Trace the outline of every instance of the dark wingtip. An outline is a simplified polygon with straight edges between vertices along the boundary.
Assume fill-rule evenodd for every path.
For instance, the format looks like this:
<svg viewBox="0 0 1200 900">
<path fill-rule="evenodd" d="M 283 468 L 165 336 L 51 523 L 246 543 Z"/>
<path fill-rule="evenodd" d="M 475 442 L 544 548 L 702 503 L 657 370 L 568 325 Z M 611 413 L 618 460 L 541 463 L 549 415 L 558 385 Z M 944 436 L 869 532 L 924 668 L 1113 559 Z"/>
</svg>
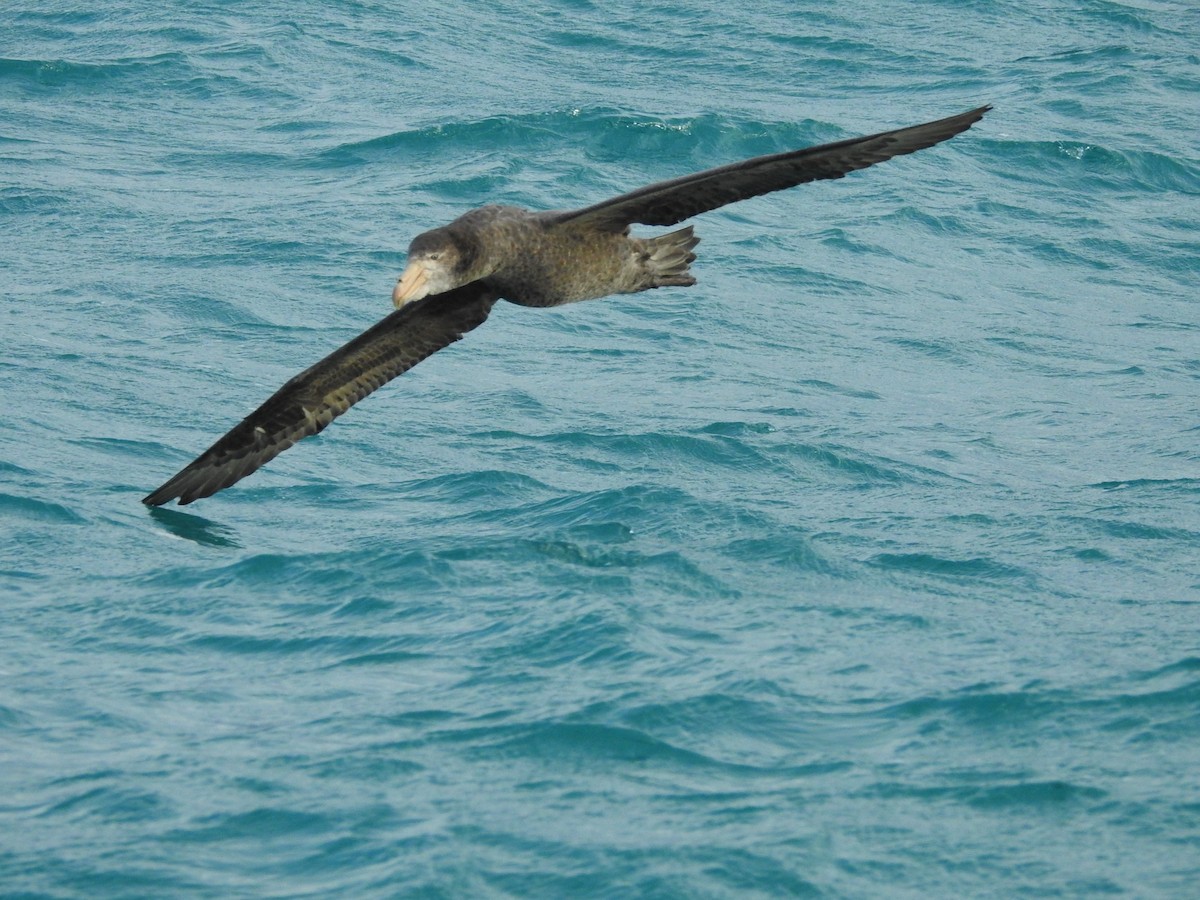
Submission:
<svg viewBox="0 0 1200 900">
<path fill-rule="evenodd" d="M 965 130 L 980 120 L 989 112 L 993 109 L 992 104 L 986 104 L 981 106 L 930 124 L 931 125 L 957 123 L 961 123 L 961 130 Z"/>
<path fill-rule="evenodd" d="M 161 506 L 173 500 L 178 500 L 178 505 L 182 506 L 211 493 L 206 494 L 195 490 L 196 485 L 192 483 L 195 479 L 192 473 L 192 465 L 182 470 L 155 490 L 142 499 L 142 503 L 151 507 Z"/>
<path fill-rule="evenodd" d="M 178 493 L 170 489 L 170 482 L 168 482 L 141 499 L 142 503 L 150 507 L 159 507 L 169 502 L 177 497 Z"/>
<path fill-rule="evenodd" d="M 179 506 L 184 506 L 197 500 L 205 498 L 234 483 L 249 472 L 215 479 L 213 472 L 197 465 L 205 459 L 206 454 L 178 473 L 157 489 L 142 499 L 143 504 L 152 507 L 161 506 L 173 500 L 177 500 Z"/>
<path fill-rule="evenodd" d="M 993 110 L 992 104 L 986 104 L 963 114 L 963 118 L 969 118 L 971 124 L 973 124 L 981 119 L 984 115 Z"/>
</svg>

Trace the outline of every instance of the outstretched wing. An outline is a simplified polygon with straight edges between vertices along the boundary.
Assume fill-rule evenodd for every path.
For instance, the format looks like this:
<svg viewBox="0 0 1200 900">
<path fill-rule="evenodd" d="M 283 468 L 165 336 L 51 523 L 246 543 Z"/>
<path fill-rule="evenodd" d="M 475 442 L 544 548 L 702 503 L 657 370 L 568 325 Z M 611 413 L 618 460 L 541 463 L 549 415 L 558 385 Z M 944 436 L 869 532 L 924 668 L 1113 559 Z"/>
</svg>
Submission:
<svg viewBox="0 0 1200 900">
<path fill-rule="evenodd" d="M 559 214 L 556 222 L 572 222 L 603 230 L 621 230 L 633 223 L 667 226 L 731 203 L 816 180 L 840 178 L 852 171 L 937 144 L 964 131 L 992 108 L 984 106 L 955 116 L 920 125 L 783 153 L 758 157 L 651 185 L 588 207 Z"/>
<path fill-rule="evenodd" d="M 479 282 L 405 305 L 324 359 L 291 379 L 263 404 L 195 460 L 143 500 L 147 505 L 158 506 L 177 498 L 181 506 L 228 487 L 248 475 L 303 438 L 320 432 L 334 419 L 381 386 L 484 322 L 498 296 Z"/>
</svg>

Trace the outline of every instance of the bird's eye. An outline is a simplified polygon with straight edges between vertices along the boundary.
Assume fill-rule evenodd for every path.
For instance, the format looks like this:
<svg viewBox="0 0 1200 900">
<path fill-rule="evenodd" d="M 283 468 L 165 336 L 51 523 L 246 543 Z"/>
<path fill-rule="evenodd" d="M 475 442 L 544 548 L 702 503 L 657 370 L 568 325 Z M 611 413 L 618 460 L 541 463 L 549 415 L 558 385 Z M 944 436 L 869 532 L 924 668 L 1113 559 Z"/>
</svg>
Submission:
<svg viewBox="0 0 1200 900">
<path fill-rule="evenodd" d="M 430 254 L 428 258 L 432 261 L 435 261 L 440 259 L 442 255 L 440 252 L 435 252 Z"/>
</svg>

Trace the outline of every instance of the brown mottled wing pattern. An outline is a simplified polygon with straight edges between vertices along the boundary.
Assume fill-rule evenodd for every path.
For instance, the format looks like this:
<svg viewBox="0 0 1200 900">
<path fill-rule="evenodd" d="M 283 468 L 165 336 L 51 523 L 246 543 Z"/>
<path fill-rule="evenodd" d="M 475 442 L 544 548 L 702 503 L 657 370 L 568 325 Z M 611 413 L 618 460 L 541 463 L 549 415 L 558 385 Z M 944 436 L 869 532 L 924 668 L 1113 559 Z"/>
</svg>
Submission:
<svg viewBox="0 0 1200 900">
<path fill-rule="evenodd" d="M 377 389 L 484 322 L 498 296 L 477 282 L 403 306 L 310 368 L 291 379 L 270 398 L 188 466 L 142 500 L 148 505 L 157 506 L 178 498 L 180 505 L 208 496 L 239 481 L 306 436 L 317 434 L 338 416 Z"/>
<path fill-rule="evenodd" d="M 778 154 L 763 156 L 654 184 L 588 207 L 559 214 L 557 222 L 572 222 L 600 229 L 620 230 L 633 223 L 663 226 L 672 225 L 696 215 L 731 203 L 816 180 L 840 178 L 850 172 L 934 145 L 964 131 L 981 118 L 992 107 L 984 107 L 930 123 Z"/>
</svg>

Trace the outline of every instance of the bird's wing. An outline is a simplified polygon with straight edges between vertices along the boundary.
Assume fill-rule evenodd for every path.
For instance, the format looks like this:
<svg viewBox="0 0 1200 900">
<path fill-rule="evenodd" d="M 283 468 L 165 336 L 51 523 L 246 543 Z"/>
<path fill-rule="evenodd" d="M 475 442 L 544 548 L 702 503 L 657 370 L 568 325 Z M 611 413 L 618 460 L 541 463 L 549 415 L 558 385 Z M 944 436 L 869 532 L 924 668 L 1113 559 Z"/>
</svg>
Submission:
<svg viewBox="0 0 1200 900">
<path fill-rule="evenodd" d="M 621 230 L 633 223 L 667 226 L 727 204 L 816 180 L 840 178 L 852 171 L 937 144 L 964 131 L 981 118 L 992 107 L 984 106 L 968 112 L 929 123 L 777 154 L 758 157 L 651 185 L 591 206 L 558 214 L 554 221 L 560 223 L 571 222 L 603 230 Z"/>
<path fill-rule="evenodd" d="M 497 295 L 478 281 L 462 287 L 407 304 L 316 364 L 291 379 L 270 398 L 188 466 L 142 500 L 148 505 L 158 506 L 178 497 L 180 505 L 208 496 L 239 481 L 306 436 L 318 433 L 337 417 L 378 388 L 486 321 Z"/>
</svg>

